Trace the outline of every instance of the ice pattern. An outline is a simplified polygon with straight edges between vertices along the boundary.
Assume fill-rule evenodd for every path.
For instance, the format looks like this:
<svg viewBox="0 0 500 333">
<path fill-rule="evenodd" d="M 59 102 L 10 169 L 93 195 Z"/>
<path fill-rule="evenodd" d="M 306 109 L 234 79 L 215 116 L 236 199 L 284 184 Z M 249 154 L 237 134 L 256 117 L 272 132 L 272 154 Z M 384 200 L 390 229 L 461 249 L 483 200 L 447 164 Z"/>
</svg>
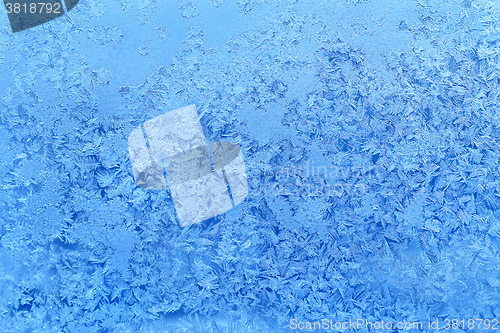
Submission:
<svg viewBox="0 0 500 333">
<path fill-rule="evenodd" d="M 500 128 L 499 103 L 500 5 L 496 1 L 378 0 L 243 0 L 181 1 L 83 0 L 67 14 L 39 26 L 13 34 L 6 12 L 0 15 L 0 332 L 291 332 L 290 319 L 303 321 L 359 319 L 409 322 L 451 319 L 500 319 L 499 275 L 500 209 L 499 176 Z M 153 190 L 136 186 L 127 141 L 134 129 L 168 111 L 195 104 L 206 142 L 231 142 L 240 146 L 248 177 L 249 194 L 239 205 L 207 221 L 180 228 L 171 189 Z"/>
</svg>

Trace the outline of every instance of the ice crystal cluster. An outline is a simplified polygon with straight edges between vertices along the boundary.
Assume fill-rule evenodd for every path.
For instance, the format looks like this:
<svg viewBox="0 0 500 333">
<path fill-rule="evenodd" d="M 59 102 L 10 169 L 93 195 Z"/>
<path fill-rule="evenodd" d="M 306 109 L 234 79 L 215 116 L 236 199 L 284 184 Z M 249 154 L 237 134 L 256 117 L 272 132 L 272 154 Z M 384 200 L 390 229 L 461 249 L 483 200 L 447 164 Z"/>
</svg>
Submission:
<svg viewBox="0 0 500 333">
<path fill-rule="evenodd" d="M 201 332 L 290 332 L 290 319 L 303 321 L 355 319 L 397 321 L 500 318 L 500 169 L 500 2 L 491 0 L 362 0 L 210 0 L 157 1 L 153 0 L 84 0 L 65 16 L 35 28 L 13 35 L 4 10 L 0 16 L 0 332 Z M 134 183 L 126 139 L 133 129 L 157 115 L 195 103 L 208 141 L 230 141 L 242 147 L 251 191 L 245 201 L 225 214 L 186 228 L 179 227 L 170 192 L 142 189 Z"/>
</svg>

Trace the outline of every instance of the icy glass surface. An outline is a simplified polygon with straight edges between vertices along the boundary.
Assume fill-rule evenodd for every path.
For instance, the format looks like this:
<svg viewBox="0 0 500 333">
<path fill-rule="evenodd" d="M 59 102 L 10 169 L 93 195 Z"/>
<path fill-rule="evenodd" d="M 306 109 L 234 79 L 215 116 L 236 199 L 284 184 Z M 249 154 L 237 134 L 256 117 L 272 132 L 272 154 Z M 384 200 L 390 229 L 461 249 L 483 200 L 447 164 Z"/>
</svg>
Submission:
<svg viewBox="0 0 500 333">
<path fill-rule="evenodd" d="M 460 320 L 458 331 L 489 331 L 500 316 L 500 137 L 500 2 L 483 0 L 203 0 L 81 0 L 70 12 L 36 27 L 13 33 L 5 6 L 0 9 L 0 332 L 190 332 L 296 332 L 308 322 L 346 322 L 423 323 L 425 332 L 434 321 L 445 331 L 446 320 Z M 128 147 L 129 134 L 152 118 L 195 104 L 206 142 L 231 142 L 240 147 L 249 186 L 247 195 L 236 186 L 230 202 L 213 202 L 217 209 L 237 206 L 203 222 L 181 228 L 172 192 L 188 195 L 184 187 L 149 189 L 136 185 Z M 240 169 L 219 170 L 208 181 L 229 181 Z M 152 183 L 165 180 L 159 170 Z M 367 332 L 364 326 L 344 331 Z M 210 188 L 219 194 L 232 188 Z M 77 1 L 64 1 L 67 8 Z"/>
</svg>

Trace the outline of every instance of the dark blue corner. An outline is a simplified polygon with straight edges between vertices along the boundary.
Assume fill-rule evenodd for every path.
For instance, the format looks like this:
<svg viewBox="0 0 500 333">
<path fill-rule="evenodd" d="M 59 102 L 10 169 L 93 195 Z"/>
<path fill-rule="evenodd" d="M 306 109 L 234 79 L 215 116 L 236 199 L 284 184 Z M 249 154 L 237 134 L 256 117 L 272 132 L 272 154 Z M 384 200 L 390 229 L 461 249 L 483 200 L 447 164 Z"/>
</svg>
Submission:
<svg viewBox="0 0 500 333">
<path fill-rule="evenodd" d="M 8 15 L 13 33 L 32 28 L 50 21 L 61 16 L 65 13 L 64 7 L 61 0 L 4 0 L 5 7 Z M 79 0 L 65 0 L 66 11 L 73 9 L 78 4 Z"/>
</svg>

